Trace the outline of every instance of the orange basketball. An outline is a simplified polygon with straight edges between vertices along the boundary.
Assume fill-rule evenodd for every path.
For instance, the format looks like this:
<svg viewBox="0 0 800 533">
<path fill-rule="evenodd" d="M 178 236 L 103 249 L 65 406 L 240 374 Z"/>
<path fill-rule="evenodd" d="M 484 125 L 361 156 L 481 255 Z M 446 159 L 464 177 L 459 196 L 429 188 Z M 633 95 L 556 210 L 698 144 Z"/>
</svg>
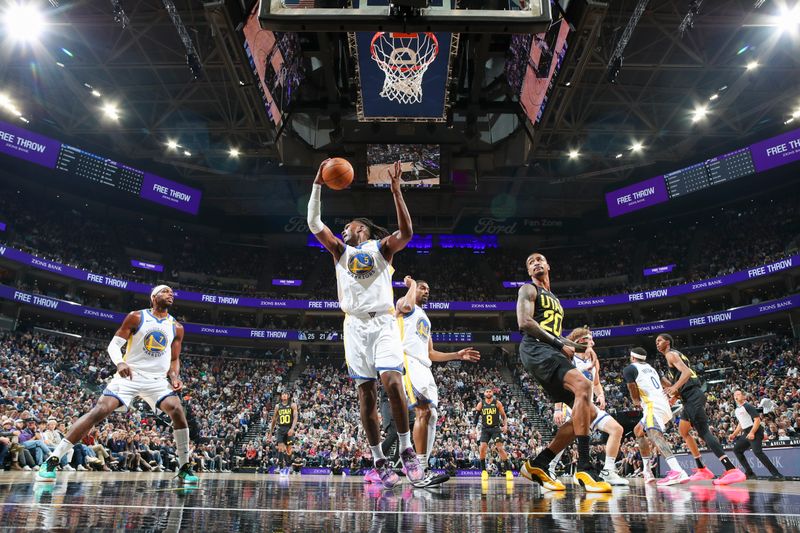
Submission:
<svg viewBox="0 0 800 533">
<path fill-rule="evenodd" d="M 322 168 L 322 178 L 325 184 L 332 189 L 337 190 L 341 190 L 350 186 L 354 178 L 354 171 L 350 162 L 342 158 L 333 158 Z"/>
</svg>

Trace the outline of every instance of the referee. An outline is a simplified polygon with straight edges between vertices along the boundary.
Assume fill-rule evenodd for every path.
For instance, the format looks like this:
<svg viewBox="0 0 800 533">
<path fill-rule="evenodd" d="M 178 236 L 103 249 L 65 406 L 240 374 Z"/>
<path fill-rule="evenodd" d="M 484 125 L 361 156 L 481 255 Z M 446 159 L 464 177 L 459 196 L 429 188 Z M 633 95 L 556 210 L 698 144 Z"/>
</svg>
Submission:
<svg viewBox="0 0 800 533">
<path fill-rule="evenodd" d="M 763 451 L 762 446 L 764 431 L 761 421 L 761 417 L 755 407 L 746 401 L 745 394 L 740 390 L 735 390 L 734 399 L 737 405 L 735 415 L 738 421 L 737 427 L 729 437 L 729 442 L 735 442 L 734 451 L 748 479 L 754 479 L 756 476 L 746 458 L 744 453 L 749 447 L 758 459 L 771 473 L 770 481 L 781 481 L 785 479 Z"/>
</svg>

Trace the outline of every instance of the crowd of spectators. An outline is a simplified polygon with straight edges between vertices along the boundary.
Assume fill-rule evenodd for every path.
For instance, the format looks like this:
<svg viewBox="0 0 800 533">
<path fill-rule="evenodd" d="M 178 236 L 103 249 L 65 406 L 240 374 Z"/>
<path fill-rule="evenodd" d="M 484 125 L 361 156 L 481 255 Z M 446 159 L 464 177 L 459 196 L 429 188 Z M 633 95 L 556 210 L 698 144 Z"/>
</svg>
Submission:
<svg viewBox="0 0 800 533">
<path fill-rule="evenodd" d="M 336 298 L 333 271 L 319 272 L 320 249 L 304 245 L 307 235 L 282 240 L 279 246 L 272 245 L 267 235 L 238 238 L 211 228 L 138 218 L 134 212 L 126 213 L 131 220 L 102 216 L 78 199 L 46 199 L 33 190 L 0 190 L 0 217 L 9 227 L 0 240 L 35 255 L 102 274 L 151 283 L 165 281 L 180 289 L 231 293 L 284 299 L 296 295 L 314 298 Z M 797 250 L 800 222 L 795 212 L 800 193 L 791 192 L 778 199 L 745 200 L 727 206 L 632 227 L 609 230 L 590 238 L 580 233 L 543 247 L 554 271 L 554 288 L 561 297 L 597 296 L 656 288 L 705 279 L 777 260 Z M 504 247 L 476 252 L 468 249 L 432 249 L 421 254 L 409 249 L 394 260 L 398 275 L 412 274 L 433 284 L 437 299 L 481 301 L 514 300 L 516 290 L 503 288 L 502 281 L 524 281 L 528 279 L 524 261 L 531 249 Z M 159 273 L 132 267 L 129 260 L 141 252 L 146 260 L 164 264 L 166 271 Z M 667 274 L 643 277 L 642 268 L 674 264 L 674 270 Z M 272 279 L 302 279 L 302 287 L 273 287 Z M 138 223 L 137 232 L 128 231 L 133 223 Z"/>
</svg>

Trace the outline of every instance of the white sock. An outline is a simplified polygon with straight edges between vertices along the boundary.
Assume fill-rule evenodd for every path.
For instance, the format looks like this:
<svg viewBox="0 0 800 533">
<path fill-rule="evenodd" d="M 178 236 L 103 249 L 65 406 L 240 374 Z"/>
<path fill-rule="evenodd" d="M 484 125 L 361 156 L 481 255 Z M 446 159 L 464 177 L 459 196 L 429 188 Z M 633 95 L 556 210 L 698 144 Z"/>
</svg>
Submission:
<svg viewBox="0 0 800 533">
<path fill-rule="evenodd" d="M 606 455 L 604 467 L 604 469 L 610 472 L 616 472 L 615 458 L 608 455 Z"/>
<path fill-rule="evenodd" d="M 651 467 L 651 461 L 650 456 L 642 456 L 643 467 L 643 471 L 650 473 L 652 472 Z"/>
<path fill-rule="evenodd" d="M 178 457 L 180 467 L 189 462 L 189 431 L 188 427 L 183 429 L 175 429 L 173 432 L 176 444 L 176 453 Z"/>
<path fill-rule="evenodd" d="M 375 465 L 378 460 L 385 459 L 384 453 L 383 452 L 380 443 L 374 446 L 370 445 L 370 449 L 373 457 L 373 461 Z"/>
<path fill-rule="evenodd" d="M 410 433 L 410 431 L 403 433 L 398 433 L 399 443 L 401 453 L 407 449 L 412 447 Z"/>
<path fill-rule="evenodd" d="M 680 472 L 684 472 L 678 461 L 673 455 L 672 457 L 665 459 L 668 464 L 671 470 Z"/>
<path fill-rule="evenodd" d="M 419 462 L 423 469 L 427 469 L 428 467 L 428 458 L 427 454 L 419 454 L 418 452 L 417 457 Z"/>
<path fill-rule="evenodd" d="M 59 460 L 70 451 L 73 449 L 74 444 L 69 441 L 65 438 L 62 439 L 53 451 L 50 456 L 58 458 Z"/>
</svg>

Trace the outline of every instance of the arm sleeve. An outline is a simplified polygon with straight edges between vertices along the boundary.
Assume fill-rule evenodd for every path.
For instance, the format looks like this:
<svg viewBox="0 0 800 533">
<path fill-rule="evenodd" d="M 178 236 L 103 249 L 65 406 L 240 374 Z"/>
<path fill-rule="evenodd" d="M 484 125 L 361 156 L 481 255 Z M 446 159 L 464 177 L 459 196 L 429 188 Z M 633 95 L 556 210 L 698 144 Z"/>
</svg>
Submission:
<svg viewBox="0 0 800 533">
<path fill-rule="evenodd" d="M 638 375 L 638 371 L 634 365 L 628 365 L 623 371 L 623 377 L 626 383 L 634 383 Z"/>
<path fill-rule="evenodd" d="M 321 190 L 322 186 L 318 184 L 314 184 L 312 190 L 309 200 L 307 214 L 307 223 L 311 232 L 315 235 L 323 231 L 324 225 L 321 220 Z"/>
<path fill-rule="evenodd" d="M 118 365 L 119 363 L 123 361 L 123 355 L 121 349 L 127 342 L 126 340 L 118 336 L 114 336 L 107 348 L 109 354 L 114 365 Z"/>
</svg>

